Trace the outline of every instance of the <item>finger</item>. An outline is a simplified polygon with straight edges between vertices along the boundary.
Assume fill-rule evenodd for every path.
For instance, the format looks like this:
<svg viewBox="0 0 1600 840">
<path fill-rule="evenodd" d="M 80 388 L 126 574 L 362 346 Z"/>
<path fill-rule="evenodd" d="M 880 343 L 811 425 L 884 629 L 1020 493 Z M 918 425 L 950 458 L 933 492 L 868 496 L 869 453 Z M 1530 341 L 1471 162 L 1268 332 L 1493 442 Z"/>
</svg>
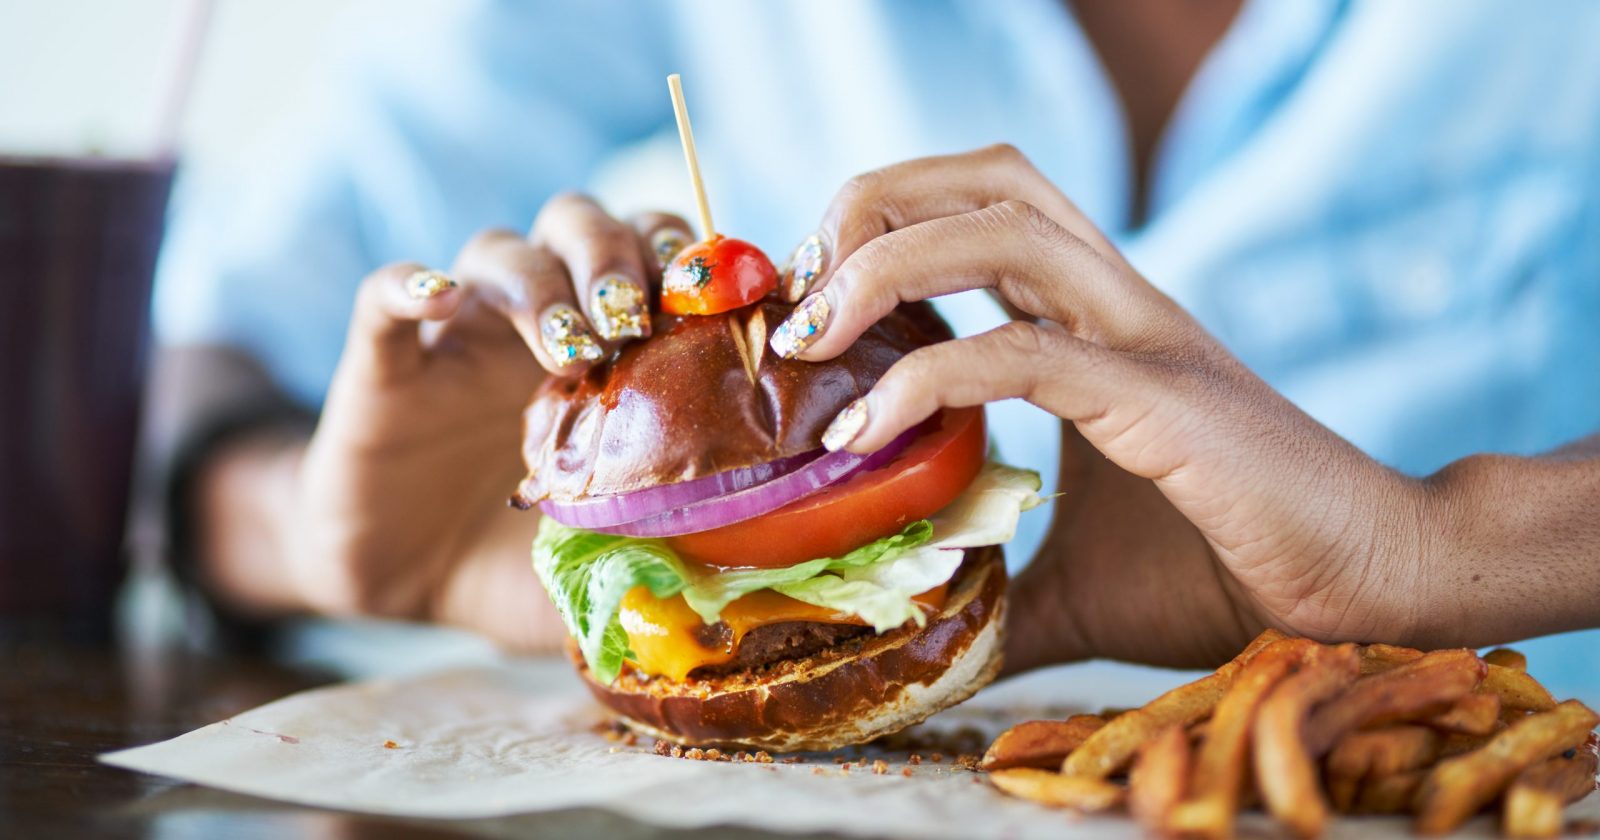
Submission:
<svg viewBox="0 0 1600 840">
<path fill-rule="evenodd" d="M 676 255 L 695 240 L 687 221 L 678 215 L 661 212 L 649 212 L 632 216 L 627 223 L 634 229 L 639 239 L 645 266 L 650 266 L 652 283 L 658 283 L 663 272 Z"/>
<path fill-rule="evenodd" d="M 422 321 L 442 321 L 452 316 L 462 304 L 463 296 L 459 282 L 450 275 L 429 269 L 417 263 L 394 263 L 381 268 L 366 277 L 358 289 L 347 340 L 347 351 L 369 362 L 393 365 L 407 365 L 419 361 L 425 352 L 419 337 L 418 326 Z"/>
<path fill-rule="evenodd" d="M 860 453 L 874 452 L 899 434 L 925 420 L 940 408 L 972 406 L 1009 398 L 1022 398 L 1067 420 L 1099 423 L 1139 415 L 1155 396 L 1155 379 L 1144 365 L 1118 353 L 1051 328 L 1023 322 L 1012 322 L 980 335 L 919 348 L 896 362 L 864 397 L 841 412 L 822 437 L 830 451 L 844 448 Z"/>
<path fill-rule="evenodd" d="M 1146 337 L 1172 311 L 1160 302 L 1166 300 L 1136 277 L 1113 267 L 1097 251 L 1024 202 L 1008 201 L 962 215 L 938 219 L 881 236 L 856 251 L 835 273 L 827 286 L 807 297 L 772 335 L 772 348 L 783 357 L 813 360 L 832 358 L 848 347 L 867 327 L 890 312 L 897 304 L 978 288 L 992 288 L 1028 314 L 1061 323 L 1073 334 L 1121 349 Z"/>
<path fill-rule="evenodd" d="M 818 230 L 799 245 L 786 262 L 780 276 L 780 288 L 791 303 L 830 282 L 831 271 L 845 262 L 856 250 L 879 236 L 938 218 L 968 213 L 1009 200 L 1019 200 L 1037 207 L 1057 223 L 1116 263 L 1123 259 L 1095 225 L 1013 146 L 1001 144 L 962 154 L 924 158 L 902 163 L 855 177 L 843 186 L 831 203 Z"/>
<path fill-rule="evenodd" d="M 576 305 L 572 284 L 565 265 L 551 250 L 533 245 L 517 233 L 507 230 L 490 230 L 473 237 L 458 255 L 454 271 L 460 281 L 472 285 L 479 296 L 502 314 L 512 324 L 544 368 L 558 375 L 577 375 L 605 355 L 605 349 Z"/>
<path fill-rule="evenodd" d="M 544 206 L 535 222 L 530 237 L 535 245 L 547 247 L 565 263 L 575 291 L 596 331 L 605 340 L 615 342 L 647 336 L 650 332 L 649 287 L 635 231 L 609 216 L 593 199 L 574 193 L 555 197 Z"/>
</svg>

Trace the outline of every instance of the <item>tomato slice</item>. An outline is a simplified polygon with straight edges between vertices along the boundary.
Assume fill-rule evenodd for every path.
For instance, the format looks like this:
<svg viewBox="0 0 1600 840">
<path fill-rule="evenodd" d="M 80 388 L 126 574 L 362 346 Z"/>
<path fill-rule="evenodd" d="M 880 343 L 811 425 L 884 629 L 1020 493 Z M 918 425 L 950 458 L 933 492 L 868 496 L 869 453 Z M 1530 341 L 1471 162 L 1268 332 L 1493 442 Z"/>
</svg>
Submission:
<svg viewBox="0 0 1600 840">
<path fill-rule="evenodd" d="M 693 244 L 682 250 L 666 270 L 663 279 L 661 306 L 664 312 L 683 315 L 707 315 L 730 311 L 755 302 L 777 287 L 776 270 L 771 261 L 759 248 L 746 241 L 718 236 L 712 239 Z"/>
<path fill-rule="evenodd" d="M 974 480 L 985 460 L 986 440 L 982 407 L 944 410 L 937 428 L 921 436 L 889 463 L 762 516 L 707 531 L 668 538 L 669 545 L 683 557 L 711 566 L 779 568 L 821 557 L 837 557 L 870 542 L 899 532 L 910 522 L 930 516 L 953 501 Z"/>
</svg>

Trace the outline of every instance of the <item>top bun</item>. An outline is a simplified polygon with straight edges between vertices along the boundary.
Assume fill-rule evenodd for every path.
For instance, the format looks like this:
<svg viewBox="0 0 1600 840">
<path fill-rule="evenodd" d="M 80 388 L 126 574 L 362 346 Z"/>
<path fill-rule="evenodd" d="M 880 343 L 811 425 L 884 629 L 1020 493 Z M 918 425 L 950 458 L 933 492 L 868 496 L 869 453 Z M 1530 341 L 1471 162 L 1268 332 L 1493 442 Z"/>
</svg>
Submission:
<svg viewBox="0 0 1600 840">
<path fill-rule="evenodd" d="M 524 458 L 530 473 L 519 491 L 523 502 L 623 493 L 683 481 L 803 453 L 820 448 L 822 432 L 839 411 L 866 392 L 895 361 L 916 348 L 950 338 L 950 330 L 925 303 L 904 304 L 872 326 L 838 358 L 818 363 L 782 359 L 770 350 L 765 339 L 791 311 L 790 305 L 765 301 L 716 317 L 656 315 L 651 338 L 627 345 L 615 359 L 576 378 L 550 378 L 539 388 L 525 414 Z"/>
</svg>

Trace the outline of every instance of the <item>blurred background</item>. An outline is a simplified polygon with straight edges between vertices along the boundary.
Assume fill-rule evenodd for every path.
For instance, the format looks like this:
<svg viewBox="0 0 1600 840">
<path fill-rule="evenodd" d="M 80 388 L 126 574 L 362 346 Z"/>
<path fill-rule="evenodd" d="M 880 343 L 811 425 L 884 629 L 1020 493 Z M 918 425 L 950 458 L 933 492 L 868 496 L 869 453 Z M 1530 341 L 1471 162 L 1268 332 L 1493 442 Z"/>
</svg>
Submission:
<svg viewBox="0 0 1600 840">
<path fill-rule="evenodd" d="M 72 154 L 94 152 L 115 156 L 147 154 L 160 143 L 162 111 L 183 68 L 186 26 L 201 9 L 191 0 L 120 0 L 108 3 L 91 0 L 0 0 L 0 46 L 7 57 L 7 81 L 0 88 L 0 148 L 11 154 Z M 380 25 L 399 7 L 424 5 L 423 0 L 286 0 L 272 3 L 224 2 L 214 4 L 190 102 L 181 122 L 181 139 L 190 164 L 227 166 L 250 161 L 253 140 L 265 134 L 291 105 L 308 97 L 326 68 L 328 46 L 351 27 Z"/>
<path fill-rule="evenodd" d="M 0 0 L 0 53 L 6 56 L 5 82 L 0 84 L 0 156 L 143 160 L 178 154 L 181 176 L 226 182 L 273 167 L 274 142 L 292 129 L 293 114 L 328 83 L 353 33 L 379 34 L 387 22 L 434 14 L 445 0 L 289 0 L 270 2 L 171 0 L 49 0 Z M 307 622 L 283 636 L 278 654 L 291 663 L 330 667 L 348 674 L 424 671 L 443 662 L 493 658 L 493 648 L 473 635 L 446 629 L 381 622 Z M 162 524 L 147 486 L 128 523 L 127 576 L 112 615 L 121 644 L 145 652 L 173 644 L 208 647 L 204 621 L 191 614 L 163 556 Z M 15 514 L 0 529 L 27 527 Z M 0 328 L 0 347 L 17 337 Z M 382 656 L 399 648 L 409 651 L 406 657 Z M 19 589 L 14 577 L 0 595 Z"/>
<path fill-rule="evenodd" d="M 787 37 L 808 35 L 804 64 L 786 75 L 752 60 L 739 67 L 757 82 L 815 83 L 811 96 L 789 104 L 719 96 L 735 74 L 703 68 L 697 121 L 720 219 L 777 252 L 804 233 L 845 176 L 901 158 L 1014 140 L 1150 273 L 1256 369 L 1319 419 L 1386 461 L 1422 474 L 1470 450 L 1540 451 L 1594 427 L 1594 369 L 1541 367 L 1595 347 L 1572 319 L 1594 239 L 1570 219 L 1595 210 L 1573 174 L 1594 130 L 1582 104 L 1595 62 L 1561 64 L 1585 37 L 1556 14 L 1543 23 L 1489 3 L 1357 4 L 1289 1 L 1250 4 L 1199 77 L 1208 91 L 1174 117 L 1197 152 L 1168 151 L 1148 221 L 1130 212 L 1114 106 L 1106 85 L 1071 87 L 1094 73 L 1092 58 L 1061 59 L 1061 43 L 1090 55 L 1062 24 L 1059 3 L 955 4 L 972 15 L 946 26 L 916 4 L 816 4 L 808 30 L 757 31 L 768 39 L 705 41 L 763 56 Z M 437 162 L 441 127 L 404 110 L 453 104 L 446 85 L 466 78 L 461 44 L 439 48 L 415 37 L 419 26 L 533 5 L 417 0 L 229 0 L 205 5 L 188 0 L 0 0 L 0 154 L 150 159 L 182 149 L 181 181 L 205 182 L 207 204 L 174 204 L 190 218 L 184 255 L 205 254 L 194 242 L 217 233 L 238 260 L 255 255 L 238 244 L 260 229 L 264 248 L 281 245 L 269 214 L 240 211 L 235 223 L 193 224 L 233 213 L 231 183 L 242 197 L 277 179 L 311 178 L 300 141 L 358 157 L 373 139 L 335 143 L 329 125 L 359 132 L 368 113 L 341 124 L 296 125 L 331 89 L 352 78 L 387 96 L 399 117 L 378 129 L 416 129 L 418 159 Z M 373 264 L 406 255 L 441 264 L 482 220 L 524 224 L 532 209 L 485 211 L 460 195 L 499 179 L 591 189 L 616 210 L 688 207 L 675 138 L 666 124 L 607 144 L 599 163 L 514 171 L 491 160 L 454 185 L 427 168 L 369 191 L 394 217 L 361 219 L 371 247 L 330 280 L 349 285 Z M 135 519 L 133 584 L 122 604 L 134 636 L 181 636 L 184 613 L 158 562 L 157 521 Z M 260 348 L 297 397 L 318 398 L 347 317 L 348 285 L 329 285 L 316 346 L 281 340 Z M 891 49 L 874 55 L 869 37 L 886 37 L 900 21 L 945 61 L 908 71 Z M 506 59 L 540 51 L 532 37 L 472 30 Z M 184 302 L 210 303 L 176 283 L 167 292 L 168 323 L 187 326 Z M 384 50 L 406 49 L 406 76 L 354 63 Z M 467 124 L 465 142 L 505 127 L 532 136 L 552 121 Z M 1596 664 L 1592 635 L 1555 642 L 1574 663 Z M 482 653 L 482 643 L 452 632 L 387 627 L 374 633 L 419 633 Z M 1271 187 L 1254 207 L 1237 184 L 1242 170 Z M 977 78 L 986 48 L 1016 77 Z M 420 210 L 432 203 L 469 209 L 440 225 Z M 1243 139 L 1259 124 L 1277 147 L 1254 151 Z M 798 125 L 808 143 L 763 142 Z M 896 85 L 923 80 L 932 91 L 901 97 Z M 321 637 L 303 650 L 338 650 L 341 637 Z M 1253 170 L 1237 164 L 1230 142 L 1246 148 Z M 594 70 L 579 60 L 564 68 L 574 80 Z M 207 17 L 202 48 L 194 49 L 195 20 Z M 1292 94 L 1308 90 L 1322 98 L 1297 108 Z M 1332 14 L 1352 10 L 1355 24 L 1331 26 Z M 1582 4 L 1552 4 L 1579 20 Z M 1208 106 L 1230 119 L 1196 118 Z"/>
</svg>

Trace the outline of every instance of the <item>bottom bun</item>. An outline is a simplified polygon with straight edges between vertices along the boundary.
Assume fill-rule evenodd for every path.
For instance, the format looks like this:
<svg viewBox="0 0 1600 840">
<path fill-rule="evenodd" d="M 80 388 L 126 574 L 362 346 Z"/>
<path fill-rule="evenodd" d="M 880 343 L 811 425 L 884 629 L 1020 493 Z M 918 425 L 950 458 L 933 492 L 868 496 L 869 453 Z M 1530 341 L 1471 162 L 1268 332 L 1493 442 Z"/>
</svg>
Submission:
<svg viewBox="0 0 1600 840">
<path fill-rule="evenodd" d="M 912 623 L 884 634 L 861 637 L 803 658 L 712 678 L 680 681 L 647 677 L 627 665 L 612 686 L 598 684 L 580 658 L 575 658 L 580 674 L 595 697 L 635 731 L 683 745 L 751 748 L 785 752 L 830 750 L 894 733 L 962 701 L 993 680 L 1001 666 L 1005 574 L 1002 551 L 997 547 L 970 549 L 965 563 L 952 581 L 944 608 L 921 628 Z"/>
</svg>

